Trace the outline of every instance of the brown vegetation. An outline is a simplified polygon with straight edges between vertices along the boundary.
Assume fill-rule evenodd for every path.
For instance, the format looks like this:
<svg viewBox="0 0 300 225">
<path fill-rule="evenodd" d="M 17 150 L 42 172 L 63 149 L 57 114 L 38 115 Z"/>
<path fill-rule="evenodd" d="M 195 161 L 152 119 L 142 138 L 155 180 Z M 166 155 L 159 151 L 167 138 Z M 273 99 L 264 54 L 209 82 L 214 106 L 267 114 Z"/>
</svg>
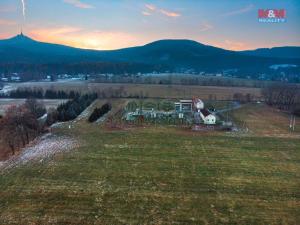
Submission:
<svg viewBox="0 0 300 225">
<path fill-rule="evenodd" d="M 0 121 L 0 131 L 1 139 L 0 156 L 4 156 L 8 154 L 8 150 L 13 156 L 21 148 L 25 147 L 29 142 L 38 136 L 42 132 L 43 128 L 41 124 L 39 123 L 38 118 L 45 110 L 44 106 L 40 103 L 35 100 L 31 99 L 26 101 L 24 105 L 16 106 L 14 105 L 9 107 L 6 111 L 5 115 Z"/>
<path fill-rule="evenodd" d="M 58 82 L 54 83 L 46 82 L 35 82 L 33 83 L 26 83 L 20 84 L 16 87 L 25 88 L 23 87 L 37 88 L 41 88 L 44 90 L 52 89 L 57 91 L 60 90 L 68 91 L 75 90 L 82 93 L 91 92 L 96 92 L 101 98 L 120 97 L 138 97 L 161 98 L 170 98 L 174 99 L 181 98 L 192 98 L 193 96 L 197 96 L 204 100 L 233 100 L 233 95 L 236 93 L 240 93 L 244 95 L 250 94 L 254 100 L 260 99 L 262 97 L 260 88 L 232 87 L 204 86 L 193 85 L 189 86 L 177 85 L 170 85 L 148 84 L 138 84 L 98 83 L 76 82 Z"/>
<path fill-rule="evenodd" d="M 290 111 L 294 111 L 295 109 L 299 107 L 300 109 L 300 88 L 298 85 L 294 84 L 274 84 L 263 88 L 262 93 L 265 99 L 266 103 L 272 106 L 274 106 L 282 110 Z"/>
</svg>

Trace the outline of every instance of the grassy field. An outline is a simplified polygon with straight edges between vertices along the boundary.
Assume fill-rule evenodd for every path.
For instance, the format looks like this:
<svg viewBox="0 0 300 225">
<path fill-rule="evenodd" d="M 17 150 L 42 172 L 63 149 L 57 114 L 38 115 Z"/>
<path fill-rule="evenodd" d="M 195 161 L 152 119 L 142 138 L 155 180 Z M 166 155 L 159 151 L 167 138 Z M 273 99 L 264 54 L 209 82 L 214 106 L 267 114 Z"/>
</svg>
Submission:
<svg viewBox="0 0 300 225">
<path fill-rule="evenodd" d="M 228 114 L 233 118 L 233 119 L 240 127 L 249 129 L 249 134 L 262 136 L 285 137 L 291 137 L 300 138 L 300 118 L 296 118 L 295 132 L 291 132 L 289 128 L 290 122 L 290 115 L 286 113 L 280 112 L 278 109 L 269 107 L 269 106 L 262 104 L 248 104 L 243 107 Z"/>
<path fill-rule="evenodd" d="M 47 82 L 28 82 L 30 83 L 14 84 L 17 87 L 28 87 L 32 88 L 35 87 L 46 89 L 63 90 L 74 90 L 86 92 L 87 91 L 101 91 L 106 90 L 108 93 L 110 89 L 111 90 L 119 89 L 120 87 L 124 87 L 124 91 L 128 94 L 133 95 L 137 95 L 141 94 L 141 92 L 149 97 L 156 98 L 190 98 L 196 96 L 202 99 L 206 99 L 215 98 L 219 100 L 228 100 L 232 99 L 234 93 L 250 94 L 257 98 L 261 98 L 261 88 L 231 87 L 222 87 L 200 86 L 193 86 L 171 85 L 156 85 L 134 84 L 113 84 L 99 83 L 77 82 L 53 82 L 55 83 Z"/>
<path fill-rule="evenodd" d="M 300 220 L 300 139 L 289 136 L 283 138 L 270 135 L 260 135 L 272 129 L 269 124 L 273 121 L 274 127 L 283 127 L 284 121 L 263 120 L 270 115 L 266 113 L 261 118 L 262 126 L 254 125 L 252 134 L 232 136 L 226 133 L 217 132 L 211 133 L 195 133 L 183 128 L 153 126 L 127 129 L 112 130 L 95 124 L 89 124 L 82 120 L 74 124 L 74 129 L 67 129 L 68 124 L 54 130 L 55 134 L 76 137 L 83 145 L 70 153 L 57 155 L 48 163 L 35 163 L 23 166 L 0 176 L 0 221 L 4 224 L 231 224 L 265 224 L 272 225 L 297 224 Z M 242 118 L 249 122 L 259 106 L 251 105 L 240 109 L 235 114 L 236 118 Z M 114 107 L 120 106 L 126 102 L 113 102 Z M 270 113 L 277 115 L 275 111 Z M 295 135 L 300 133 L 298 129 Z"/>
</svg>

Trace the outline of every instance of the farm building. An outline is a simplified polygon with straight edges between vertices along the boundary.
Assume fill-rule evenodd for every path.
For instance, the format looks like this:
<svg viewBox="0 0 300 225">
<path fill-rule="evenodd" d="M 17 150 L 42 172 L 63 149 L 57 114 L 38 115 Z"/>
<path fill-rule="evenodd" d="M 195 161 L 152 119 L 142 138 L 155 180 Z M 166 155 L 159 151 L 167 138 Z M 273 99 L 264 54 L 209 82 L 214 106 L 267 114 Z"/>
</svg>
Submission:
<svg viewBox="0 0 300 225">
<path fill-rule="evenodd" d="M 193 111 L 193 101 L 191 100 L 180 100 L 180 101 L 175 103 L 175 111 L 178 112 L 189 113 Z"/>
<path fill-rule="evenodd" d="M 201 99 L 195 98 L 193 99 L 193 103 L 194 109 L 198 112 L 200 112 L 201 109 L 204 109 L 204 103 Z"/>
<path fill-rule="evenodd" d="M 208 125 L 212 125 L 216 124 L 216 117 L 212 114 L 206 109 L 201 109 L 200 111 L 200 115 L 204 123 L 204 124 Z"/>
</svg>

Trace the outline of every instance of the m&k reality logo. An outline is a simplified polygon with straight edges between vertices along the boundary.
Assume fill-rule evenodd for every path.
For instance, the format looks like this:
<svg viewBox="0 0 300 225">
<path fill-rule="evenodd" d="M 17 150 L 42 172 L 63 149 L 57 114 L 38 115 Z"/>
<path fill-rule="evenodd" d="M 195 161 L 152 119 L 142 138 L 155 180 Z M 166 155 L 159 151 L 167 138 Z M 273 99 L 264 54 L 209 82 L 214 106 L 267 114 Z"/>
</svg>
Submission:
<svg viewBox="0 0 300 225">
<path fill-rule="evenodd" d="M 279 23 L 286 22 L 286 10 L 284 9 L 259 9 L 258 12 L 258 20 L 259 22 L 270 23 Z"/>
</svg>

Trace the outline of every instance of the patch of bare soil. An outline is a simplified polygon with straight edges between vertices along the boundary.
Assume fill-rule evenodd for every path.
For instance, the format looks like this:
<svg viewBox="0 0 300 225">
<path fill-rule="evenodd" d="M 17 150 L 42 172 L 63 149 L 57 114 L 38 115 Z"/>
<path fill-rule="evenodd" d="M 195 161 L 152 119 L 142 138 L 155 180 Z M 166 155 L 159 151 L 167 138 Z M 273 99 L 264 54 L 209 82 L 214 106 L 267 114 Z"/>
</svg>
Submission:
<svg viewBox="0 0 300 225">
<path fill-rule="evenodd" d="M 59 136 L 49 133 L 35 140 L 31 145 L 22 150 L 20 154 L 12 157 L 5 161 L 0 161 L 0 174 L 8 170 L 28 163 L 34 161 L 42 162 L 47 159 L 58 153 L 63 152 L 69 151 L 73 149 L 78 147 L 79 145 L 78 141 L 70 137 L 64 136 Z"/>
</svg>

